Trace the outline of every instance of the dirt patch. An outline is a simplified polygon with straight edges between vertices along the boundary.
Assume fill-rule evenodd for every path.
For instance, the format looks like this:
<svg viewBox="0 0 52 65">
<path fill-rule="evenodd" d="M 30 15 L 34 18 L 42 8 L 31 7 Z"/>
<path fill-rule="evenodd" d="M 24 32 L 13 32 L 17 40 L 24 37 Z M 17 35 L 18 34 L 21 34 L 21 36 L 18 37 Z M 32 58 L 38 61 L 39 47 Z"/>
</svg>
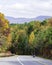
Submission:
<svg viewBox="0 0 52 65">
<path fill-rule="evenodd" d="M 0 57 L 7 57 L 15 55 L 10 52 L 6 52 L 4 53 L 0 53 Z"/>
</svg>

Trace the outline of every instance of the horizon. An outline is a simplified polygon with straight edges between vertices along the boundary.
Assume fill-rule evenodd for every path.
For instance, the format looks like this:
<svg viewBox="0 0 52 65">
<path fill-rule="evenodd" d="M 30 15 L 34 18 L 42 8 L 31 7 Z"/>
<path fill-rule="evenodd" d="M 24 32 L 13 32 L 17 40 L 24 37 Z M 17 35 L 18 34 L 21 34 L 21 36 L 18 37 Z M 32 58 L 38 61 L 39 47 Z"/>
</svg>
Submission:
<svg viewBox="0 0 52 65">
<path fill-rule="evenodd" d="M 10 23 L 17 23 L 21 24 L 26 22 L 37 21 L 42 21 L 47 19 L 52 18 L 52 16 L 39 16 L 32 18 L 23 18 L 25 17 L 21 18 L 23 17 L 18 18 L 7 16 L 4 17 L 9 20 Z"/>
<path fill-rule="evenodd" d="M 46 17 L 52 17 L 52 16 L 40 15 L 39 16 L 33 17 L 18 17 L 8 16 L 4 16 L 7 17 L 18 18 L 32 18 L 43 17 L 41 16 Z M 5 14 L 4 13 L 4 15 L 5 15 Z"/>
<path fill-rule="evenodd" d="M 41 15 L 46 16 L 52 16 L 51 12 L 52 14 L 52 0 L 32 0 L 34 1 L 30 0 L 25 0 L 27 1 L 23 0 L 14 0 L 16 1 L 12 0 L 0 0 L 0 12 L 2 12 L 4 14 L 6 15 L 4 16 L 8 16 L 16 18 L 34 18 L 38 16 L 43 16 Z"/>
</svg>

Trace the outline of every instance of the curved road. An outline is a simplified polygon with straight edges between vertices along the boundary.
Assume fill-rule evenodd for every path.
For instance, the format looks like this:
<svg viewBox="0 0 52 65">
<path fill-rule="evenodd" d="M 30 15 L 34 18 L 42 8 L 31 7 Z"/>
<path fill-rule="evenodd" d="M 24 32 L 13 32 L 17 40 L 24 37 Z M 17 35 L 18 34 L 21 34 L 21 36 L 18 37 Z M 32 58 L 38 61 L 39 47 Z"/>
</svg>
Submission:
<svg viewBox="0 0 52 65">
<path fill-rule="evenodd" d="M 31 56 L 26 56 L 22 55 L 24 56 L 14 56 L 10 57 L 0 58 L 0 65 L 52 65 L 52 61 L 50 60 L 45 59 L 37 57 L 34 57 L 34 58 Z"/>
</svg>

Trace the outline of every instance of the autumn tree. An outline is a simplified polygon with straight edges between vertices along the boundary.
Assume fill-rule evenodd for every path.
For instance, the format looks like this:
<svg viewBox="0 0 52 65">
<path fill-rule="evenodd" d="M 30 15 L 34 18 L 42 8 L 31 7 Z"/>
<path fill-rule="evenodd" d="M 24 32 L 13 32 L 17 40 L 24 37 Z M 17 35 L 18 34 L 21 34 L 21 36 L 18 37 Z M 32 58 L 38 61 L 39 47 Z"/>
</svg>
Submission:
<svg viewBox="0 0 52 65">
<path fill-rule="evenodd" d="M 0 13 L 0 43 L 1 47 L 0 45 L 0 51 L 7 50 L 7 49 L 9 46 L 11 42 L 11 37 L 10 32 L 9 23 L 7 19 L 6 20 L 4 14 Z"/>
</svg>

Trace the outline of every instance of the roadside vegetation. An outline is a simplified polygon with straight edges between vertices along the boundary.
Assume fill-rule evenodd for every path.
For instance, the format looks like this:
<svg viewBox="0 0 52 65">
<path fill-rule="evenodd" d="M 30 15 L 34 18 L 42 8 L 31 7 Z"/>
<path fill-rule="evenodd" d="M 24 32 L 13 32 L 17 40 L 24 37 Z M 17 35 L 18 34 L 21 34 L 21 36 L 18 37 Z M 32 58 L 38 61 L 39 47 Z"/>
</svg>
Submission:
<svg viewBox="0 0 52 65">
<path fill-rule="evenodd" d="M 32 55 L 30 54 L 35 53 L 35 55 L 44 57 L 48 58 L 52 58 L 52 18 L 42 21 L 32 21 L 28 23 L 20 24 L 9 24 L 9 22 L 6 18 L 5 20 L 5 16 L 1 13 L 0 14 L 0 53 L 3 53 L 9 51 L 12 53 L 16 54 L 25 55 Z"/>
</svg>

